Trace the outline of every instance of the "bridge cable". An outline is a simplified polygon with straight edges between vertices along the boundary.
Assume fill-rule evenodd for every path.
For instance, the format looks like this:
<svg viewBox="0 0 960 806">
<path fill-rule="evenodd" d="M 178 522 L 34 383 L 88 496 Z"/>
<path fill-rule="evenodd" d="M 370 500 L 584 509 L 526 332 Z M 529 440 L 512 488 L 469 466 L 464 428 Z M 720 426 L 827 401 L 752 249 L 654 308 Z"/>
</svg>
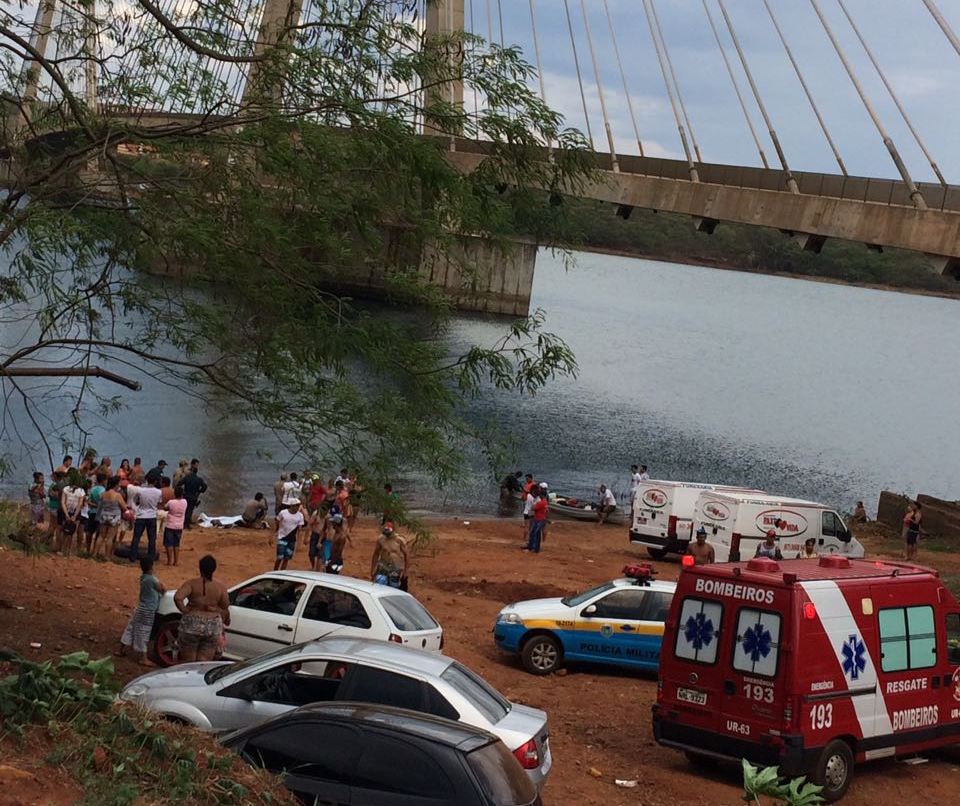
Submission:
<svg viewBox="0 0 960 806">
<path fill-rule="evenodd" d="M 477 88 L 475 82 L 471 82 L 474 102 L 474 113 L 478 128 L 478 135 L 479 133 L 479 105 Z M 470 33 L 475 36 L 474 4 L 475 0 L 469 0 L 469 17 Z M 476 47 L 472 43 L 471 47 Z"/>
<path fill-rule="evenodd" d="M 494 0 L 485 0 L 486 8 L 487 24 L 488 34 L 487 38 L 488 48 L 495 43 L 493 29 L 492 4 Z"/>
<path fill-rule="evenodd" d="M 866 94 L 854 70 L 828 22 L 817 0 L 809 0 L 820 20 L 822 26 L 827 34 L 864 106 L 871 118 L 908 190 L 909 195 L 918 209 L 927 209 L 927 205 L 922 195 L 916 186 L 903 162 L 895 145 L 887 133 L 874 108 Z"/>
<path fill-rule="evenodd" d="M 790 168 L 776 132 L 765 106 L 739 41 L 732 21 L 723 0 L 717 0 L 723 16 L 754 96 L 766 125 L 780 162 L 786 179 L 788 189 L 791 193 L 798 194 L 799 188 Z"/>
<path fill-rule="evenodd" d="M 609 120 L 601 78 L 597 60 L 588 16 L 584 0 L 580 0 L 580 5 L 591 57 L 600 106 L 608 143 L 613 171 L 619 173 L 619 164 L 614 140 Z"/>
<path fill-rule="evenodd" d="M 873 65 L 907 126 L 938 179 L 943 187 L 948 186 L 936 162 L 931 155 L 907 114 L 899 98 L 878 62 L 843 0 L 837 0 L 839 5 Z"/>
<path fill-rule="evenodd" d="M 629 110 L 631 121 L 635 134 L 640 156 L 644 157 L 644 150 L 640 135 L 636 116 L 627 82 L 616 35 L 609 8 L 608 0 L 603 0 L 603 3 L 616 59 Z"/>
<path fill-rule="evenodd" d="M 749 130 L 759 154 L 763 167 L 769 170 L 769 164 L 754 126 L 731 64 L 725 50 L 711 12 L 706 0 L 702 0 L 704 10 L 706 14 L 717 45 L 722 57 Z"/>
<path fill-rule="evenodd" d="M 838 149 L 827 127 L 824 119 L 816 103 L 813 95 L 801 71 L 792 49 L 789 45 L 771 5 L 769 0 L 763 0 L 774 27 L 790 61 L 823 133 L 843 175 L 849 175 Z"/>
<path fill-rule="evenodd" d="M 927 8 L 938 24 L 947 38 L 953 46 L 960 56 L 960 40 L 940 11 L 933 0 L 923 0 Z"/>
<path fill-rule="evenodd" d="M 586 125 L 588 140 L 591 150 L 595 150 L 594 142 L 581 72 L 577 50 L 573 26 L 569 6 L 569 0 L 564 0 L 564 5 L 570 40 L 572 48 L 576 73 Z"/>
<path fill-rule="evenodd" d="M 666 61 L 675 89 L 679 103 L 694 150 L 698 162 L 703 162 L 699 146 L 681 93 L 679 81 L 677 80 L 672 61 L 661 26 L 658 14 L 654 0 L 649 0 L 654 22 L 656 26 L 661 42 Z"/>
<path fill-rule="evenodd" d="M 505 48 L 505 40 L 504 31 L 503 16 L 502 5 L 501 0 L 497 0 L 498 17 L 499 23 L 500 44 L 501 48 Z"/>
<path fill-rule="evenodd" d="M 677 126 L 681 142 L 686 158 L 691 181 L 698 182 L 699 178 L 698 172 L 691 154 L 690 148 L 684 125 L 683 119 L 679 111 L 673 87 L 670 80 L 670 76 L 663 53 L 662 46 L 657 36 L 656 30 L 649 4 L 651 0 L 643 0 L 644 9 L 651 35 L 654 44 L 665 85 Z"/>
<path fill-rule="evenodd" d="M 536 21 L 535 0 L 529 0 L 529 7 L 532 30 L 534 49 L 538 75 L 539 85 L 541 99 L 545 105 L 547 102 L 544 76 L 541 55 L 537 25 Z"/>
</svg>

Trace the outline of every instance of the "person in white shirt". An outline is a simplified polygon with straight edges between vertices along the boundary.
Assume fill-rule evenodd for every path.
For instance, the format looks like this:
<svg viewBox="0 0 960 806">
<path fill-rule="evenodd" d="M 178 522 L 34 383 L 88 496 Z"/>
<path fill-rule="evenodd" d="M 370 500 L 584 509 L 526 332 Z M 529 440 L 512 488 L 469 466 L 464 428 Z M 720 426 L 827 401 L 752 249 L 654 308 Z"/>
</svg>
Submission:
<svg viewBox="0 0 960 806">
<path fill-rule="evenodd" d="M 605 523 L 610 514 L 616 509 L 617 504 L 615 496 L 612 491 L 603 483 L 600 487 L 600 503 L 598 507 L 598 520 L 600 524 Z"/>
<path fill-rule="evenodd" d="M 69 484 L 62 489 L 60 504 L 64 519 L 60 529 L 61 542 L 57 549 L 65 556 L 70 556 L 74 540 L 79 530 L 79 524 L 86 498 L 86 493 L 80 485 Z"/>
<path fill-rule="evenodd" d="M 639 479 L 640 483 L 648 481 L 650 477 L 647 471 L 647 465 L 640 465 L 639 469 L 640 471 L 639 475 Z"/>
<path fill-rule="evenodd" d="M 287 499 L 296 498 L 299 502 L 302 491 L 302 483 L 298 478 L 297 473 L 293 472 L 289 474 L 289 479 L 283 483 L 283 490 L 284 506 Z"/>
<path fill-rule="evenodd" d="M 153 483 L 138 487 L 131 485 L 127 488 L 128 501 L 132 503 L 135 509 L 136 516 L 134 523 L 130 554 L 130 562 L 139 562 L 139 545 L 142 534 L 146 531 L 148 542 L 147 556 L 152 559 L 156 559 L 157 521 L 157 511 L 162 499 L 159 479 Z"/>
<path fill-rule="evenodd" d="M 289 561 L 294 557 L 299 529 L 305 525 L 305 518 L 300 510 L 301 504 L 299 498 L 290 497 L 284 499 L 283 503 L 286 508 L 277 515 L 276 550 L 275 571 L 286 569 Z"/>
<path fill-rule="evenodd" d="M 631 465 L 631 479 L 630 486 L 631 500 L 636 492 L 637 488 L 644 480 L 639 470 L 639 466 L 636 464 Z"/>
</svg>

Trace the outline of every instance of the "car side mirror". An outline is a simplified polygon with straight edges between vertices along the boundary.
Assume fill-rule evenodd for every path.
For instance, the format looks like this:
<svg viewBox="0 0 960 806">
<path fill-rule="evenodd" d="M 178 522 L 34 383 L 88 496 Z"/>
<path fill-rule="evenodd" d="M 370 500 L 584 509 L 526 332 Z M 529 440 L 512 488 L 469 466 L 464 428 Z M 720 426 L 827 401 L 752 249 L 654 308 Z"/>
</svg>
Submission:
<svg viewBox="0 0 960 806">
<path fill-rule="evenodd" d="M 597 608 L 595 604 L 591 604 L 582 611 L 582 616 L 594 616 L 597 612 Z"/>
</svg>

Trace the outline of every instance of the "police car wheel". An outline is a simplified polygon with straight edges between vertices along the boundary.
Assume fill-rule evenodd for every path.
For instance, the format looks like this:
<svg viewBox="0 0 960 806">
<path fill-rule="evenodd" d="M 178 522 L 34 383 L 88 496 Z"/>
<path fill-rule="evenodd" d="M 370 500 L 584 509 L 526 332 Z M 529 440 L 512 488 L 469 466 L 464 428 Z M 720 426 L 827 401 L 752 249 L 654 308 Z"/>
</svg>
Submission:
<svg viewBox="0 0 960 806">
<path fill-rule="evenodd" d="M 827 745 L 821 754 L 813 773 L 812 778 L 815 783 L 823 787 L 822 796 L 826 801 L 831 802 L 838 800 L 844 795 L 852 780 L 854 764 L 853 754 L 848 744 L 840 740 L 834 740 Z"/>
<path fill-rule="evenodd" d="M 647 550 L 648 555 L 653 559 L 659 561 L 663 561 L 666 557 L 668 552 L 664 549 L 654 549 L 648 547 Z"/>
<path fill-rule="evenodd" d="M 548 635 L 536 635 L 525 643 L 522 650 L 521 657 L 524 668 L 529 672 L 536 675 L 546 675 L 555 671 L 561 666 L 561 649 L 559 643 L 552 637 Z"/>
</svg>

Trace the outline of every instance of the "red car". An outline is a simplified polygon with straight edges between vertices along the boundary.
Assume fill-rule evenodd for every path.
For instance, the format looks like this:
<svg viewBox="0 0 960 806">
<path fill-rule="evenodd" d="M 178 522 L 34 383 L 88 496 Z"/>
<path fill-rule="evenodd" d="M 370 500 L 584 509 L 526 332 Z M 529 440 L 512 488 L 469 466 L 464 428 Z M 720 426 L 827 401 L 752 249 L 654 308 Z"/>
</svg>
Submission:
<svg viewBox="0 0 960 806">
<path fill-rule="evenodd" d="M 933 570 L 903 563 L 859 560 L 834 555 L 812 560 L 757 560 L 684 568 L 665 626 L 653 727 L 658 743 L 686 751 L 689 756 L 742 759 L 779 768 L 782 775 L 805 775 L 822 786 L 828 800 L 840 799 L 850 784 L 855 763 L 927 751 L 960 742 L 960 605 Z"/>
</svg>

